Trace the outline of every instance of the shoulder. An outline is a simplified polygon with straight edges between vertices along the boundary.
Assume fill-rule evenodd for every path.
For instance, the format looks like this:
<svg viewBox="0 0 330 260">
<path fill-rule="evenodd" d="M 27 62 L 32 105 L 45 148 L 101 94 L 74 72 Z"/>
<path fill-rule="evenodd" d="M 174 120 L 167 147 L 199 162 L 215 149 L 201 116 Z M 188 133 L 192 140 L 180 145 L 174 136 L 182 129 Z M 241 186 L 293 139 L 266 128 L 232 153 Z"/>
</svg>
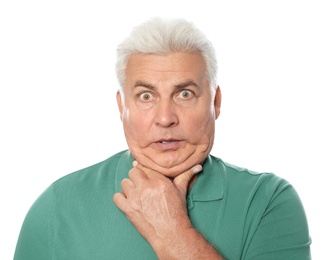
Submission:
<svg viewBox="0 0 330 260">
<path fill-rule="evenodd" d="M 60 204 L 61 206 L 73 204 L 72 202 L 92 197 L 104 191 L 111 192 L 115 190 L 115 184 L 117 166 L 121 158 L 124 157 L 127 151 L 122 151 L 110 157 L 105 160 L 90 166 L 68 174 L 54 181 L 39 197 L 35 202 L 34 205 L 49 205 L 53 204 L 55 206 Z"/>
<path fill-rule="evenodd" d="M 91 211 L 95 210 L 94 206 L 96 201 L 100 202 L 100 197 L 107 201 L 113 191 L 114 187 L 115 172 L 120 158 L 125 157 L 126 150 L 114 155 L 103 161 L 91 166 L 69 174 L 55 181 L 38 197 L 29 210 L 23 223 L 17 244 L 15 254 L 15 259 L 52 259 L 54 248 L 53 240 L 58 228 L 59 219 L 63 220 L 63 216 L 73 215 L 77 213 L 81 213 L 83 209 L 91 207 Z M 108 196 L 99 196 L 106 193 Z"/>
<path fill-rule="evenodd" d="M 28 213 L 28 215 L 33 215 L 34 220 L 36 215 L 40 215 L 40 218 L 44 218 L 47 213 L 50 220 L 52 215 L 53 215 L 58 207 L 65 208 L 65 207 L 69 208 L 76 203 L 79 203 L 90 199 L 105 191 L 110 192 L 114 192 L 114 185 L 115 173 L 119 159 L 124 156 L 127 151 L 122 151 L 101 162 L 66 175 L 53 182 L 36 200 L 33 204 Z"/>
<path fill-rule="evenodd" d="M 291 183 L 290 183 L 285 179 L 271 172 L 258 172 L 242 167 L 241 167 L 225 162 L 219 158 L 212 156 L 211 158 L 217 169 L 223 175 L 222 179 L 224 180 L 226 190 L 228 194 L 235 194 L 236 198 L 238 196 L 246 197 L 251 195 L 254 199 L 259 198 L 259 201 L 263 201 L 267 205 L 276 203 L 276 201 L 290 201 L 294 204 L 299 204 L 301 203 L 298 195 Z"/>
<path fill-rule="evenodd" d="M 247 185 L 254 185 L 258 184 L 267 186 L 267 188 L 272 189 L 277 189 L 279 186 L 284 188 L 291 185 L 289 182 L 283 178 L 271 172 L 259 172 L 255 171 L 226 162 L 219 158 L 211 156 L 212 161 L 217 165 L 218 170 L 222 172 L 225 178 L 229 180 L 245 180 L 242 184 Z"/>
<path fill-rule="evenodd" d="M 113 177 L 115 171 L 118 163 L 120 159 L 124 156 L 127 151 L 122 151 L 102 161 L 95 164 L 68 174 L 60 178 L 52 183 L 51 187 L 55 190 L 63 188 L 67 186 L 72 186 L 72 185 L 76 186 L 78 185 L 91 183 L 100 182 L 104 181 Z"/>
<path fill-rule="evenodd" d="M 257 259 L 259 257 L 267 258 L 277 256 L 273 259 L 292 259 L 293 254 L 298 255 L 293 259 L 308 259 L 310 240 L 306 215 L 301 201 L 298 194 L 293 186 L 286 180 L 272 173 L 262 172 L 256 172 L 224 162 L 220 158 L 213 157 L 212 159 L 218 170 L 223 176 L 225 190 L 223 199 L 227 201 L 226 205 L 231 219 L 235 216 L 239 216 L 244 219 L 244 223 L 249 227 L 246 231 L 248 243 L 243 251 L 246 259 Z M 249 233 L 252 229 L 253 233 Z"/>
</svg>

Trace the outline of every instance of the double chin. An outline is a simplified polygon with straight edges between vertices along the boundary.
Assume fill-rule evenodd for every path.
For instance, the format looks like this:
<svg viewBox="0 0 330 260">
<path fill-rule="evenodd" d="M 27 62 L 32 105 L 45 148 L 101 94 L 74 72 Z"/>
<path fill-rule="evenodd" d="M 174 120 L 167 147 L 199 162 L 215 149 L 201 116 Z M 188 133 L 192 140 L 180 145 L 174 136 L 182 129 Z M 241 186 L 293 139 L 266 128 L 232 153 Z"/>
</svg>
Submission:
<svg viewBox="0 0 330 260">
<path fill-rule="evenodd" d="M 158 172 L 168 177 L 173 178 L 184 172 L 189 169 L 198 164 L 202 164 L 210 151 L 212 146 L 210 142 L 209 141 L 203 144 L 186 144 L 178 149 L 170 149 L 177 146 L 175 145 L 164 143 L 165 148 L 160 150 L 156 149 L 156 150 L 149 146 L 144 148 L 134 147 L 130 147 L 131 152 L 136 160 L 141 164 L 146 167 L 150 169 Z"/>
</svg>

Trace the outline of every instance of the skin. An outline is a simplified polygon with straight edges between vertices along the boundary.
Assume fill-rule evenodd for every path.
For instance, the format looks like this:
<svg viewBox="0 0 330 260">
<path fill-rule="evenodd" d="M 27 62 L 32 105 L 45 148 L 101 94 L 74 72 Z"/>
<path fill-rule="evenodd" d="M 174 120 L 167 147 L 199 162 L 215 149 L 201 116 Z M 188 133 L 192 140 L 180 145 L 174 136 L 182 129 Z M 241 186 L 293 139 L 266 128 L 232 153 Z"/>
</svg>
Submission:
<svg viewBox="0 0 330 260">
<path fill-rule="evenodd" d="M 126 78 L 123 89 L 123 97 L 118 91 L 117 100 L 127 142 L 131 152 L 139 163 L 164 175 L 173 178 L 197 164 L 202 164 L 213 146 L 215 120 L 220 114 L 221 93 L 219 87 L 213 95 L 206 76 L 206 65 L 200 53 L 173 53 L 165 56 L 149 54 L 145 55 L 135 54 L 128 61 L 126 73 Z M 171 142 L 160 143 L 167 140 Z"/>
<path fill-rule="evenodd" d="M 220 114 L 221 94 L 219 88 L 212 92 L 206 76 L 205 62 L 199 53 L 172 53 L 167 55 L 139 54 L 132 55 L 129 60 L 126 71 L 126 79 L 122 93 L 117 92 L 117 100 L 127 142 L 130 150 L 136 160 L 133 165 L 128 178 L 123 180 L 121 184 L 122 192 L 114 194 L 113 199 L 118 208 L 123 211 L 138 231 L 149 243 L 153 248 L 159 259 L 223 259 L 219 254 L 193 227 L 188 216 L 186 206 L 186 199 L 187 191 L 197 177 L 198 172 L 202 170 L 202 164 L 213 146 L 215 121 Z"/>
</svg>

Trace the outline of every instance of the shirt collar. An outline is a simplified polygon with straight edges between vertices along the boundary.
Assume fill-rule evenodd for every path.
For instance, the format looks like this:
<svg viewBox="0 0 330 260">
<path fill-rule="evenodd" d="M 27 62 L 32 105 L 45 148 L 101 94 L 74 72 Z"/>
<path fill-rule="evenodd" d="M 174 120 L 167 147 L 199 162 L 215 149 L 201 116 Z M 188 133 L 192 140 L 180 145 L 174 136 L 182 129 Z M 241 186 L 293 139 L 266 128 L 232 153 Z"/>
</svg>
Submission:
<svg viewBox="0 0 330 260">
<path fill-rule="evenodd" d="M 203 169 L 200 173 L 196 181 L 191 189 L 188 193 L 188 198 L 194 201 L 208 201 L 219 200 L 223 198 L 224 190 L 224 172 L 223 167 L 219 164 L 215 158 L 209 155 L 206 159 L 203 165 Z"/>
</svg>

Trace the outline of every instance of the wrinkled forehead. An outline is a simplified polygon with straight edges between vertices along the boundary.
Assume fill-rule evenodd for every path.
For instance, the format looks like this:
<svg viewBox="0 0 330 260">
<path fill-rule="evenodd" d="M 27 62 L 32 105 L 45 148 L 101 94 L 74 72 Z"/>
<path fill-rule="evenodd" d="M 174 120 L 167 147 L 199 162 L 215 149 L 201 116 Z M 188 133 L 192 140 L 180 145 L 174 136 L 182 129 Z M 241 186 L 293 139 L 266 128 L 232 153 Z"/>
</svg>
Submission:
<svg viewBox="0 0 330 260">
<path fill-rule="evenodd" d="M 174 84 L 180 84 L 183 82 L 195 82 L 199 85 L 204 84 L 204 81 L 207 80 L 206 65 L 204 60 L 201 54 L 197 52 L 191 53 L 184 53 L 181 52 L 177 53 L 173 53 L 161 55 L 157 54 L 134 54 L 129 57 L 125 73 L 126 73 L 126 78 L 124 86 L 129 86 L 136 85 L 136 82 L 144 82 L 148 84 L 155 85 L 162 82 L 166 82 Z"/>
</svg>

